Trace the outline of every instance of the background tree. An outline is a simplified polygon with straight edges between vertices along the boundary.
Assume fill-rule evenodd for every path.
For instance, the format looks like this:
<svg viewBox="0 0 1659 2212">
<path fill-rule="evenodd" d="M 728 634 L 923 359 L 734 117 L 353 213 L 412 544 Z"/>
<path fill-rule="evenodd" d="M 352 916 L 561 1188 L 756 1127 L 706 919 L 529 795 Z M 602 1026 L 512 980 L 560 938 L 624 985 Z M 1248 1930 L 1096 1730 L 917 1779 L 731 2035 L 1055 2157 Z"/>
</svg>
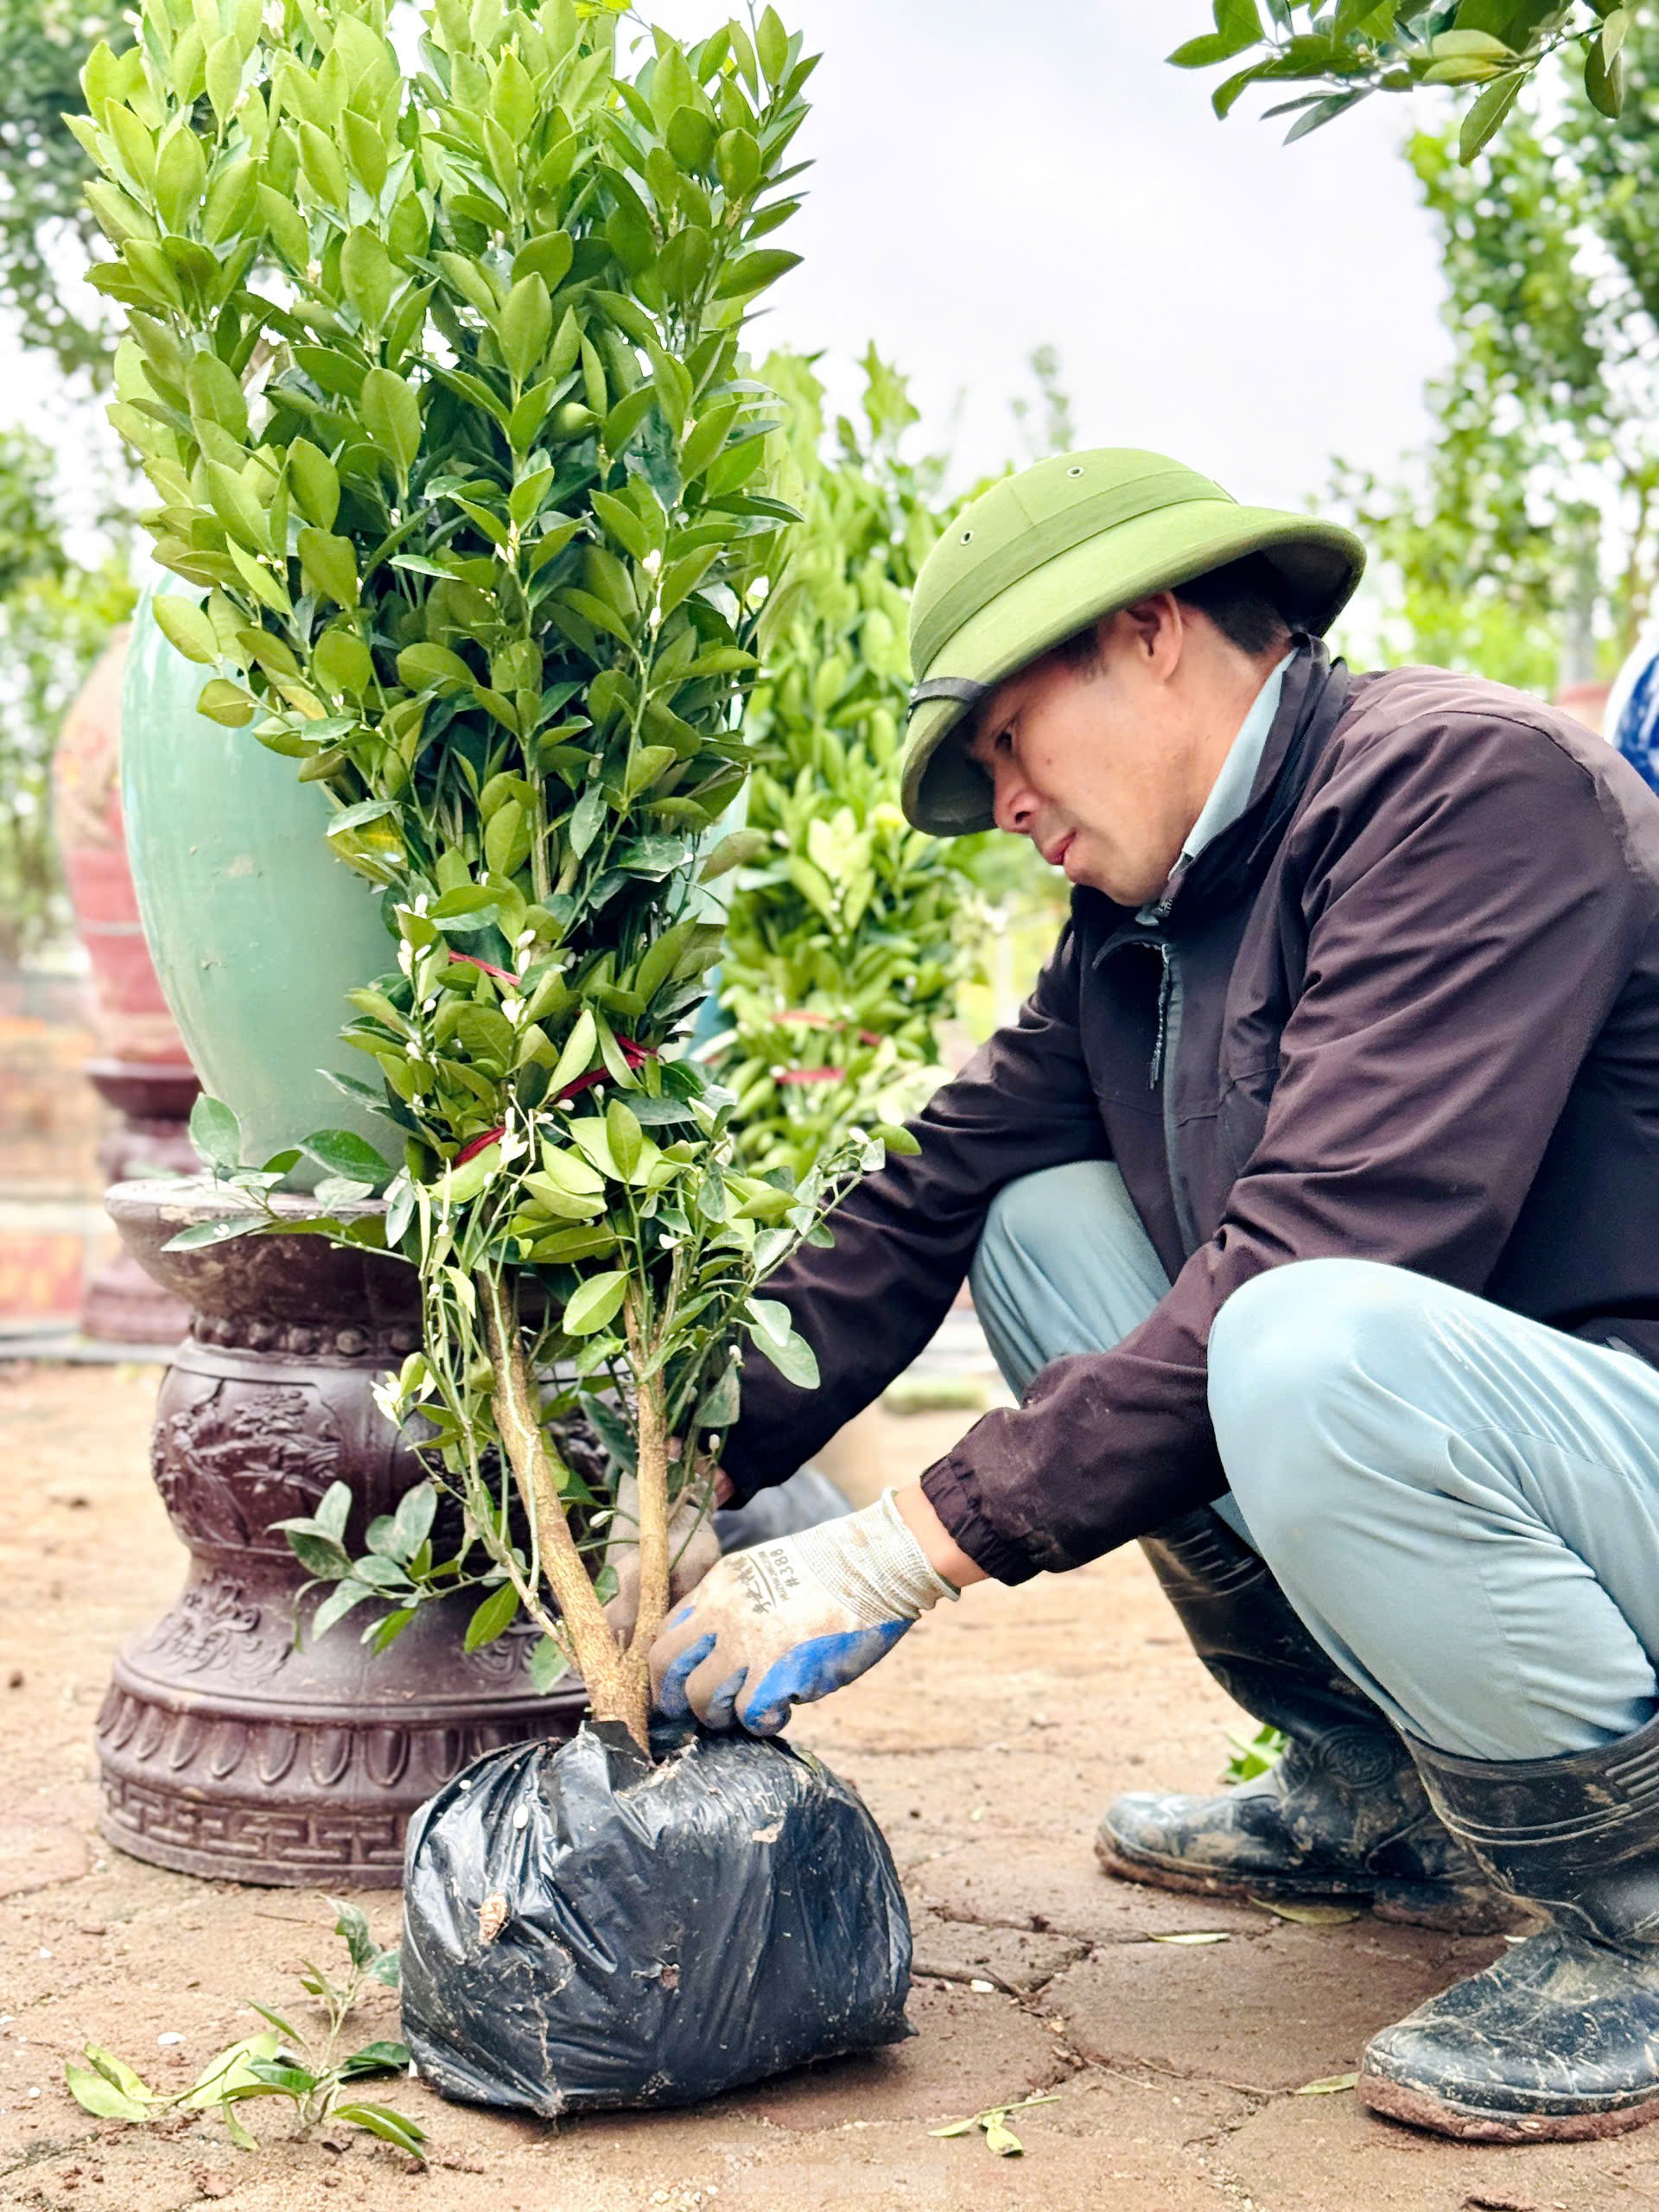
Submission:
<svg viewBox="0 0 1659 2212">
<path fill-rule="evenodd" d="M 1633 642 L 1651 603 L 1659 545 L 1659 181 L 1653 166 L 1659 127 L 1659 28 L 1644 21 L 1625 43 L 1631 90 L 1618 118 L 1603 118 L 1580 86 L 1529 88 L 1504 132 L 1473 168 L 1459 164 L 1455 127 L 1414 136 L 1408 152 L 1440 238 L 1453 359 L 1427 395 L 1439 429 L 1433 446 L 1403 486 L 1342 470 L 1338 484 L 1397 593 L 1384 641 L 1391 654 L 1463 666 L 1536 690 L 1607 672 Z"/>
<path fill-rule="evenodd" d="M 88 46 L 103 38 L 117 52 L 133 42 L 126 11 L 103 0 L 0 0 L 0 311 L 12 320 L 17 342 L 51 352 L 66 377 L 83 378 L 101 390 L 110 384 L 118 329 L 82 279 L 93 260 L 107 257 L 107 248 L 83 194 L 95 173 L 92 162 L 62 118 L 81 108 L 79 71 Z"/>
<path fill-rule="evenodd" d="M 1649 0 L 1212 0 L 1213 29 L 1187 41 L 1169 57 L 1177 67 L 1200 68 L 1238 62 L 1211 94 L 1217 116 L 1224 117 L 1247 87 L 1302 82 L 1313 87 L 1266 111 L 1292 116 L 1287 141 L 1323 125 L 1376 91 L 1409 92 L 1421 86 L 1479 86 L 1463 117 L 1459 136 L 1459 158 L 1469 162 L 1503 123 L 1522 88 L 1547 64 L 1558 62 L 1565 81 L 1580 83 L 1592 105 L 1605 117 L 1618 117 L 1624 99 L 1624 44 L 1635 28 L 1652 17 Z"/>
<path fill-rule="evenodd" d="M 50 817 L 50 764 L 64 716 L 112 626 L 130 612 L 133 596 L 120 547 L 97 568 L 85 568 L 67 556 L 53 490 L 53 455 L 45 442 L 20 429 L 0 429 L 0 961 L 10 963 L 36 951 L 62 930 L 67 919 Z"/>
</svg>

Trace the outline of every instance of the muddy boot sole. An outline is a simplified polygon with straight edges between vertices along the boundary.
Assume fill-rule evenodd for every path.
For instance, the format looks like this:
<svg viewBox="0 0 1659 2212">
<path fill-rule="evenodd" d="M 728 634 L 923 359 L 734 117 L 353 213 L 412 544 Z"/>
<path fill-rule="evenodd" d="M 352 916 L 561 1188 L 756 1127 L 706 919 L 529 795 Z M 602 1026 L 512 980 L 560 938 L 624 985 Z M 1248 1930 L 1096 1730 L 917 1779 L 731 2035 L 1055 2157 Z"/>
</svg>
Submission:
<svg viewBox="0 0 1659 2212">
<path fill-rule="evenodd" d="M 1507 2144 L 1600 2139 L 1626 2133 L 1659 2120 L 1659 2090 L 1636 2102 L 1596 2111 L 1535 2114 L 1499 2113 L 1464 2107 L 1427 2091 L 1361 2069 L 1356 2091 L 1360 2104 L 1388 2119 L 1462 2141 Z"/>
<path fill-rule="evenodd" d="M 1501 1892 L 1459 1889 L 1446 1885 L 1311 1875 L 1243 1877 L 1147 1854 L 1133 1854 L 1101 1834 L 1094 1844 L 1096 1859 L 1106 1873 L 1178 1893 L 1217 1897 L 1234 1901 L 1307 1899 L 1348 1903 L 1370 1909 L 1376 1918 L 1449 1933 L 1478 1935 L 1505 1932 L 1525 1923 L 1529 1916 Z"/>
</svg>

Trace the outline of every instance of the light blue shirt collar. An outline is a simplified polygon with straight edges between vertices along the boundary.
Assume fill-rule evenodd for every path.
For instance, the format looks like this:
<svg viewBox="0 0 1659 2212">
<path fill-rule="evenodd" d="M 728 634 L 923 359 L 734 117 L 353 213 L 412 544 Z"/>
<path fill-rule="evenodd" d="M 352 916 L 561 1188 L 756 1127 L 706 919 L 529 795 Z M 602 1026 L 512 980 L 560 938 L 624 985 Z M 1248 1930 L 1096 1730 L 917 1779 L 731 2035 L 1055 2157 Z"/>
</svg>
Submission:
<svg viewBox="0 0 1659 2212">
<path fill-rule="evenodd" d="M 1279 706 L 1285 672 L 1295 657 L 1294 649 L 1283 658 L 1262 684 L 1233 740 L 1210 792 L 1160 897 L 1140 910 L 1139 920 L 1152 925 L 1160 920 L 1187 870 L 1200 852 L 1243 813 L 1254 787 L 1266 742 Z"/>
</svg>

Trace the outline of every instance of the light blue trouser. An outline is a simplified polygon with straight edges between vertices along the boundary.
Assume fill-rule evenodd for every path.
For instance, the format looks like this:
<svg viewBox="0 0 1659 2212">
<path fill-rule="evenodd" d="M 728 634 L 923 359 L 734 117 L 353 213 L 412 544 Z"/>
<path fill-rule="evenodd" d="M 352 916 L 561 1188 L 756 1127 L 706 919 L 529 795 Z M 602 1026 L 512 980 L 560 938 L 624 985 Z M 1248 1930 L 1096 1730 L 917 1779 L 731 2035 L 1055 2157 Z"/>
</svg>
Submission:
<svg viewBox="0 0 1659 2212">
<path fill-rule="evenodd" d="M 1363 1260 L 1322 1258 L 1282 1265 L 1250 1281 L 1228 1300 L 1212 1328 L 1209 1359 L 1209 1406 L 1230 1493 L 1216 1508 L 1266 1560 L 1297 1613 L 1335 1662 L 1402 1727 L 1443 1751 L 1498 1763 L 1584 1749 L 1630 1734 L 1654 1715 L 1659 1697 L 1659 1374 L 1633 1356 L 1598 1348 L 1408 1271 Z M 976 1308 L 999 1366 L 1017 1395 L 1056 1357 L 1109 1348 L 1141 1321 L 1169 1286 L 1115 1167 L 1091 1160 L 1044 1172 L 1009 1185 L 993 1203 L 971 1274 Z"/>
</svg>

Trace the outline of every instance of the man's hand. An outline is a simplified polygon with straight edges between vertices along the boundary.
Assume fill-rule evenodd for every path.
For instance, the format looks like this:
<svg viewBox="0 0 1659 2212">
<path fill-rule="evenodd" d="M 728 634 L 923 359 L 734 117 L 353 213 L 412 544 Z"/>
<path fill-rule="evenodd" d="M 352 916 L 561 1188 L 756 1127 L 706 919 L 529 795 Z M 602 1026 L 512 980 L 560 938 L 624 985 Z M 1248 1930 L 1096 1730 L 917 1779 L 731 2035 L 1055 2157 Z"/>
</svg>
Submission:
<svg viewBox="0 0 1659 2212">
<path fill-rule="evenodd" d="M 615 1573 L 616 1589 L 605 1605 L 606 1617 L 613 1632 L 623 1640 L 632 1636 L 638 1616 L 639 1582 L 637 1480 L 631 1471 L 620 1476 L 603 1563 Z M 713 1526 L 713 1503 L 689 1485 L 674 1507 L 669 1529 L 671 1611 L 697 1586 L 720 1559 L 720 1544 Z"/>
<path fill-rule="evenodd" d="M 653 1693 L 658 1709 L 672 1719 L 693 1714 L 712 1729 L 738 1725 L 757 1735 L 776 1734 L 785 1724 L 793 1704 L 818 1699 L 858 1676 L 883 1656 L 925 1609 L 958 1592 L 936 1573 L 894 1506 L 891 1491 L 877 1504 L 855 1514 L 721 1560 L 660 1631 L 650 1654 Z"/>
</svg>

